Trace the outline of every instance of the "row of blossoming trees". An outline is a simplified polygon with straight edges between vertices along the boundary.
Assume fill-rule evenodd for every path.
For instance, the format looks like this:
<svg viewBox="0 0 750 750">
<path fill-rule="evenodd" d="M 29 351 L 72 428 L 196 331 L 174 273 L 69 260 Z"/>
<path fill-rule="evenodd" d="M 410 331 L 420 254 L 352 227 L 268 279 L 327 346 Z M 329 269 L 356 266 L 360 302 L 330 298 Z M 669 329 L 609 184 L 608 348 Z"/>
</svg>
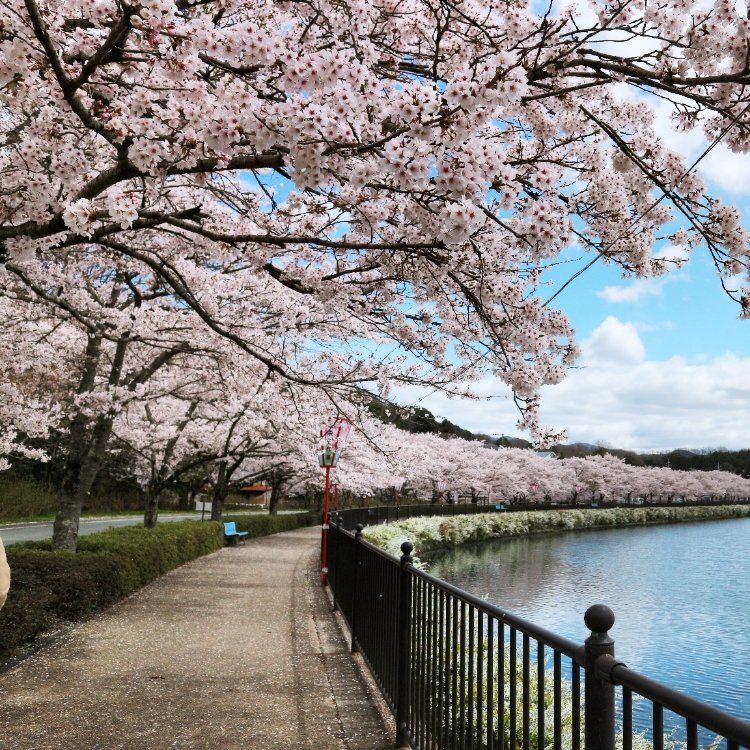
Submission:
<svg viewBox="0 0 750 750">
<path fill-rule="evenodd" d="M 422 384 L 461 395 L 488 372 L 513 388 L 522 426 L 541 439 L 555 435 L 538 423 L 538 389 L 559 382 L 577 355 L 572 328 L 553 300 L 545 271 L 572 245 L 634 276 L 666 273 L 672 262 L 653 249 L 658 241 L 708 253 L 745 314 L 748 237 L 737 210 L 710 196 L 701 179 L 657 131 L 656 108 L 672 115 L 675 125 L 744 152 L 750 143 L 748 21 L 740 5 L 724 0 L 616 0 L 537 7 L 523 0 L 140 0 L 1 0 L 0 5 L 0 245 L 3 369 L 0 391 L 0 451 L 37 457 L 41 440 L 52 438 L 65 455 L 54 544 L 74 548 L 81 505 L 109 450 L 129 445 L 151 497 L 173 479 L 177 459 L 213 462 L 217 500 L 241 463 L 309 444 L 321 411 L 358 414 L 363 387 L 385 394 L 393 384 Z"/>
<path fill-rule="evenodd" d="M 189 327 L 190 313 L 162 298 L 159 305 L 133 305 L 131 290 L 118 279 L 95 269 L 79 288 L 75 317 L 64 313 L 55 305 L 34 300 L 8 276 L 2 277 L 4 294 L 0 298 L 2 373 L 7 396 L 2 407 L 3 422 L 17 430 L 12 452 L 43 460 L 54 445 L 64 457 L 60 503 L 64 516 L 76 519 L 102 467 L 119 453 L 124 474 L 136 477 L 144 492 L 146 526 L 156 524 L 160 495 L 187 477 L 198 478 L 201 490 L 211 493 L 214 518 L 218 518 L 232 482 L 258 478 L 272 485 L 274 506 L 281 494 L 291 495 L 320 490 L 321 474 L 317 467 L 315 436 L 324 419 L 339 410 L 354 418 L 356 428 L 335 476 L 350 498 L 391 497 L 393 502 L 429 502 L 456 490 L 478 502 L 619 501 L 642 497 L 669 501 L 750 497 L 750 481 L 728 472 L 679 472 L 668 469 L 634 467 L 613 456 L 553 460 L 530 450 L 498 448 L 479 442 L 427 434 L 409 434 L 370 417 L 364 393 L 357 402 L 346 389 L 301 386 L 270 375 L 249 358 L 237 357 L 235 348 L 220 335 L 211 340 L 203 330 Z M 117 334 L 95 335 L 83 322 L 101 326 L 107 314 L 120 321 L 124 311 L 128 321 Z"/>
<path fill-rule="evenodd" d="M 458 438 L 446 439 L 436 435 L 406 435 L 391 427 L 383 427 L 378 444 L 388 455 L 378 454 L 359 437 L 347 451 L 338 470 L 341 484 L 364 495 L 374 493 L 393 502 L 434 502 L 456 492 L 467 502 L 571 503 L 648 501 L 661 502 L 691 502 L 745 499 L 750 497 L 750 480 L 729 472 L 675 471 L 668 468 L 631 467 L 618 457 L 610 455 L 557 460 L 528 449 L 498 448 Z"/>
</svg>

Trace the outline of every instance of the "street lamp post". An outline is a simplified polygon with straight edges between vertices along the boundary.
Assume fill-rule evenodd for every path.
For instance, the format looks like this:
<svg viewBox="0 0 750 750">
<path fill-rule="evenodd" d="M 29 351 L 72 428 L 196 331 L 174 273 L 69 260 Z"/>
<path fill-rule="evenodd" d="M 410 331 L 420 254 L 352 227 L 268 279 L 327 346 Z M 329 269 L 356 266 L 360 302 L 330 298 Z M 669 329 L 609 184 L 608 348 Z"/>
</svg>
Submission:
<svg viewBox="0 0 750 750">
<path fill-rule="evenodd" d="M 327 563 L 329 519 L 329 503 L 331 480 L 330 475 L 331 469 L 336 468 L 339 458 L 348 438 L 351 427 L 351 423 L 343 417 L 338 417 L 331 427 L 321 430 L 320 434 L 321 440 L 318 456 L 319 466 L 325 470 L 324 508 L 321 545 L 321 584 L 326 586 L 328 572 Z"/>
</svg>

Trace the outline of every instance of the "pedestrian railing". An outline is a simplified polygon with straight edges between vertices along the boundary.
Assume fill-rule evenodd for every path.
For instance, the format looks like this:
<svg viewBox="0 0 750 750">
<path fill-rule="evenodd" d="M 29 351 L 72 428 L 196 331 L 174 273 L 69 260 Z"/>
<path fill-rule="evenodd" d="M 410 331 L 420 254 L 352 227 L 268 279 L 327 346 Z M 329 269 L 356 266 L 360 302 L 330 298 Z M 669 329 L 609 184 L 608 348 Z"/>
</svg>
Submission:
<svg viewBox="0 0 750 750">
<path fill-rule="evenodd" d="M 558 636 L 414 567 L 409 542 L 404 543 L 400 560 L 362 539 L 362 525 L 353 533 L 344 529 L 338 518 L 332 518 L 329 540 L 330 549 L 328 582 L 335 602 L 350 628 L 352 651 L 360 651 L 396 720 L 396 746 L 427 750 L 648 750 L 750 747 L 750 724 L 639 674 L 614 658 L 614 642 L 608 634 L 615 615 L 604 605 L 593 605 L 583 617 L 591 633 L 583 645 Z"/>
</svg>

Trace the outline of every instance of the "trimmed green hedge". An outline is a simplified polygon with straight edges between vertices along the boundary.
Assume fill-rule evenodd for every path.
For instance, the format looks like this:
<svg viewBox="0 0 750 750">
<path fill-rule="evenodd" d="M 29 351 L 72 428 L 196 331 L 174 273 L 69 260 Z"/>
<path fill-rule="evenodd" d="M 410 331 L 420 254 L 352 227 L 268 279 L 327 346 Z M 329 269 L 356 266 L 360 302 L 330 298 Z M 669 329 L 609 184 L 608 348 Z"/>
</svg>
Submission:
<svg viewBox="0 0 750 750">
<path fill-rule="evenodd" d="M 6 550 L 12 578 L 7 602 L 0 612 L 0 662 L 4 662 L 33 644 L 34 640 L 69 623 L 85 619 L 127 596 L 137 589 L 178 566 L 219 549 L 224 545 L 223 523 L 186 521 L 162 523 L 153 529 L 136 526 L 113 529 L 79 538 L 78 551 L 74 553 L 52 551 L 50 542 L 29 542 L 11 546 Z M 311 521 L 307 513 L 272 517 L 231 516 L 239 528 L 256 537 L 309 525 Z"/>
</svg>

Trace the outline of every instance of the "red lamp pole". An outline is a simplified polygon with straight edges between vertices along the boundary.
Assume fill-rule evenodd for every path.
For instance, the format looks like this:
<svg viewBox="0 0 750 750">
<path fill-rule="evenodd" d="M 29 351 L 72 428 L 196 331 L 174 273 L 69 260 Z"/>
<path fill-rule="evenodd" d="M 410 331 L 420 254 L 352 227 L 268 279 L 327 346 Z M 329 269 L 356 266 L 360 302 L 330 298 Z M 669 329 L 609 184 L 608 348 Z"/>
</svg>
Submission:
<svg viewBox="0 0 750 750">
<path fill-rule="evenodd" d="M 328 559 L 329 502 L 330 494 L 330 471 L 337 466 L 340 453 L 346 442 L 352 425 L 344 417 L 339 417 L 330 428 L 321 431 L 321 444 L 318 458 L 319 464 L 325 471 L 325 481 L 324 506 L 321 545 L 321 585 L 327 585 L 328 569 L 327 565 Z M 334 499 L 334 509 L 336 500 L 336 493 Z"/>
<path fill-rule="evenodd" d="M 327 546 L 329 523 L 329 504 L 330 482 L 330 474 L 331 466 L 325 466 L 325 481 L 324 504 L 324 508 L 322 532 L 321 572 L 321 584 L 325 586 L 327 583 L 327 575 L 328 571 L 327 564 Z"/>
</svg>

